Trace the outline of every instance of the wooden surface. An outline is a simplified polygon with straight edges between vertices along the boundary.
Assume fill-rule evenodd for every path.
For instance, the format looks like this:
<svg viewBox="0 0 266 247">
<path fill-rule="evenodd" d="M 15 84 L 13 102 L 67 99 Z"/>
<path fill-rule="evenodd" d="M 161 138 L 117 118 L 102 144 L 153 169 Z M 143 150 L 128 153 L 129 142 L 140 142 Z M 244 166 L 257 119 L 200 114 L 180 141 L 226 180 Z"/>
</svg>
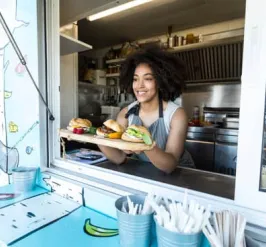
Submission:
<svg viewBox="0 0 266 247">
<path fill-rule="evenodd" d="M 60 129 L 59 133 L 60 137 L 67 138 L 65 139 L 81 142 L 93 143 L 94 144 L 112 147 L 115 148 L 122 150 L 139 151 L 146 151 L 151 149 L 151 146 L 147 145 L 143 143 L 137 143 L 129 142 L 119 139 L 113 139 L 103 138 L 95 135 L 89 134 L 75 134 L 68 130 L 64 129 Z"/>
</svg>

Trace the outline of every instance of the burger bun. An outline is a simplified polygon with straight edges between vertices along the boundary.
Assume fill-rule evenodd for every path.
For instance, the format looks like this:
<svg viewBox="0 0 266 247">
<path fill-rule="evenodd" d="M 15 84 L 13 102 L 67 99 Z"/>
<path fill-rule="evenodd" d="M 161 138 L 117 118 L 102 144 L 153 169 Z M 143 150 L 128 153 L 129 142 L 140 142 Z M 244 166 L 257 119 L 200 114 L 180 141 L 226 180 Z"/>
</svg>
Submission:
<svg viewBox="0 0 266 247">
<path fill-rule="evenodd" d="M 122 126 L 114 120 L 110 119 L 106 121 L 103 123 L 106 127 L 107 127 L 111 129 L 116 132 L 124 132 L 124 130 L 123 126 Z"/>
<path fill-rule="evenodd" d="M 73 129 L 74 128 L 88 128 L 92 126 L 91 120 L 90 122 L 88 119 L 76 118 L 72 118 L 70 122 L 69 123 L 69 127 Z"/>
</svg>

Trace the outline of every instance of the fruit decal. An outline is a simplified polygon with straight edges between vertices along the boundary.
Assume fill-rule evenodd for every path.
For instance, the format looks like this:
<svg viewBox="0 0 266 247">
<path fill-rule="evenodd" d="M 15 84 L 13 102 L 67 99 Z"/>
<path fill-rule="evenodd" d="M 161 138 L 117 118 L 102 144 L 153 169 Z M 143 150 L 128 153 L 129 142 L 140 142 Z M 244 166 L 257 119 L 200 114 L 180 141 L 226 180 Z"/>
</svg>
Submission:
<svg viewBox="0 0 266 247">
<path fill-rule="evenodd" d="M 118 233 L 118 229 L 110 229 L 97 226 L 91 224 L 90 218 L 85 220 L 84 228 L 84 232 L 91 236 L 98 237 L 111 237 L 116 236 L 120 233 Z"/>
<path fill-rule="evenodd" d="M 23 64 L 19 63 L 18 64 L 15 69 L 16 74 L 19 75 L 23 75 L 26 70 L 25 66 Z M 25 55 L 24 57 L 27 62 L 27 56 Z"/>
<path fill-rule="evenodd" d="M 12 95 L 12 91 L 5 91 L 4 94 L 4 98 L 7 99 L 11 97 Z"/>
<path fill-rule="evenodd" d="M 29 146 L 27 146 L 25 151 L 27 151 L 25 152 L 29 155 L 32 153 L 33 149 L 33 147 Z"/>
<path fill-rule="evenodd" d="M 9 124 L 9 132 L 13 133 L 18 132 L 18 124 L 17 126 L 14 122 L 10 121 Z"/>
</svg>

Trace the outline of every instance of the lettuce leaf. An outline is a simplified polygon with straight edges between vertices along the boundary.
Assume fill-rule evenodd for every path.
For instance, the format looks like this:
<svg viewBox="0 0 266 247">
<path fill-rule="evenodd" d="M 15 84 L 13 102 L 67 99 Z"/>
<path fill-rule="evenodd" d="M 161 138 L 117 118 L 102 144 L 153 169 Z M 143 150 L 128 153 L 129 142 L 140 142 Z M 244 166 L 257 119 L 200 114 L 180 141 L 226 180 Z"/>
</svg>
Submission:
<svg viewBox="0 0 266 247">
<path fill-rule="evenodd" d="M 149 135 L 145 134 L 142 134 L 142 136 L 143 140 L 146 145 L 152 145 L 152 140 Z"/>
</svg>

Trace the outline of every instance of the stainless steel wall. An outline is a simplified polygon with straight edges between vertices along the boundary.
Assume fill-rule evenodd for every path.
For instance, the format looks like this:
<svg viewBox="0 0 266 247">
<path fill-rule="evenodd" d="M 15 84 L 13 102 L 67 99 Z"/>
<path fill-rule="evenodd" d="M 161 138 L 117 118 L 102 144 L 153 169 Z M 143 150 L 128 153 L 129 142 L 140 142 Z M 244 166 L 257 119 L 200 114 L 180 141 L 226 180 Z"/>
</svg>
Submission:
<svg viewBox="0 0 266 247">
<path fill-rule="evenodd" d="M 181 101 L 183 106 L 187 113 L 188 117 L 192 116 L 193 107 L 197 105 L 200 106 L 203 104 L 208 107 L 236 107 L 236 108 L 240 107 L 240 103 L 241 85 L 240 83 L 230 83 L 226 84 L 222 84 L 220 85 L 216 84 L 212 84 L 188 85 L 184 93 L 183 93 Z"/>
</svg>

